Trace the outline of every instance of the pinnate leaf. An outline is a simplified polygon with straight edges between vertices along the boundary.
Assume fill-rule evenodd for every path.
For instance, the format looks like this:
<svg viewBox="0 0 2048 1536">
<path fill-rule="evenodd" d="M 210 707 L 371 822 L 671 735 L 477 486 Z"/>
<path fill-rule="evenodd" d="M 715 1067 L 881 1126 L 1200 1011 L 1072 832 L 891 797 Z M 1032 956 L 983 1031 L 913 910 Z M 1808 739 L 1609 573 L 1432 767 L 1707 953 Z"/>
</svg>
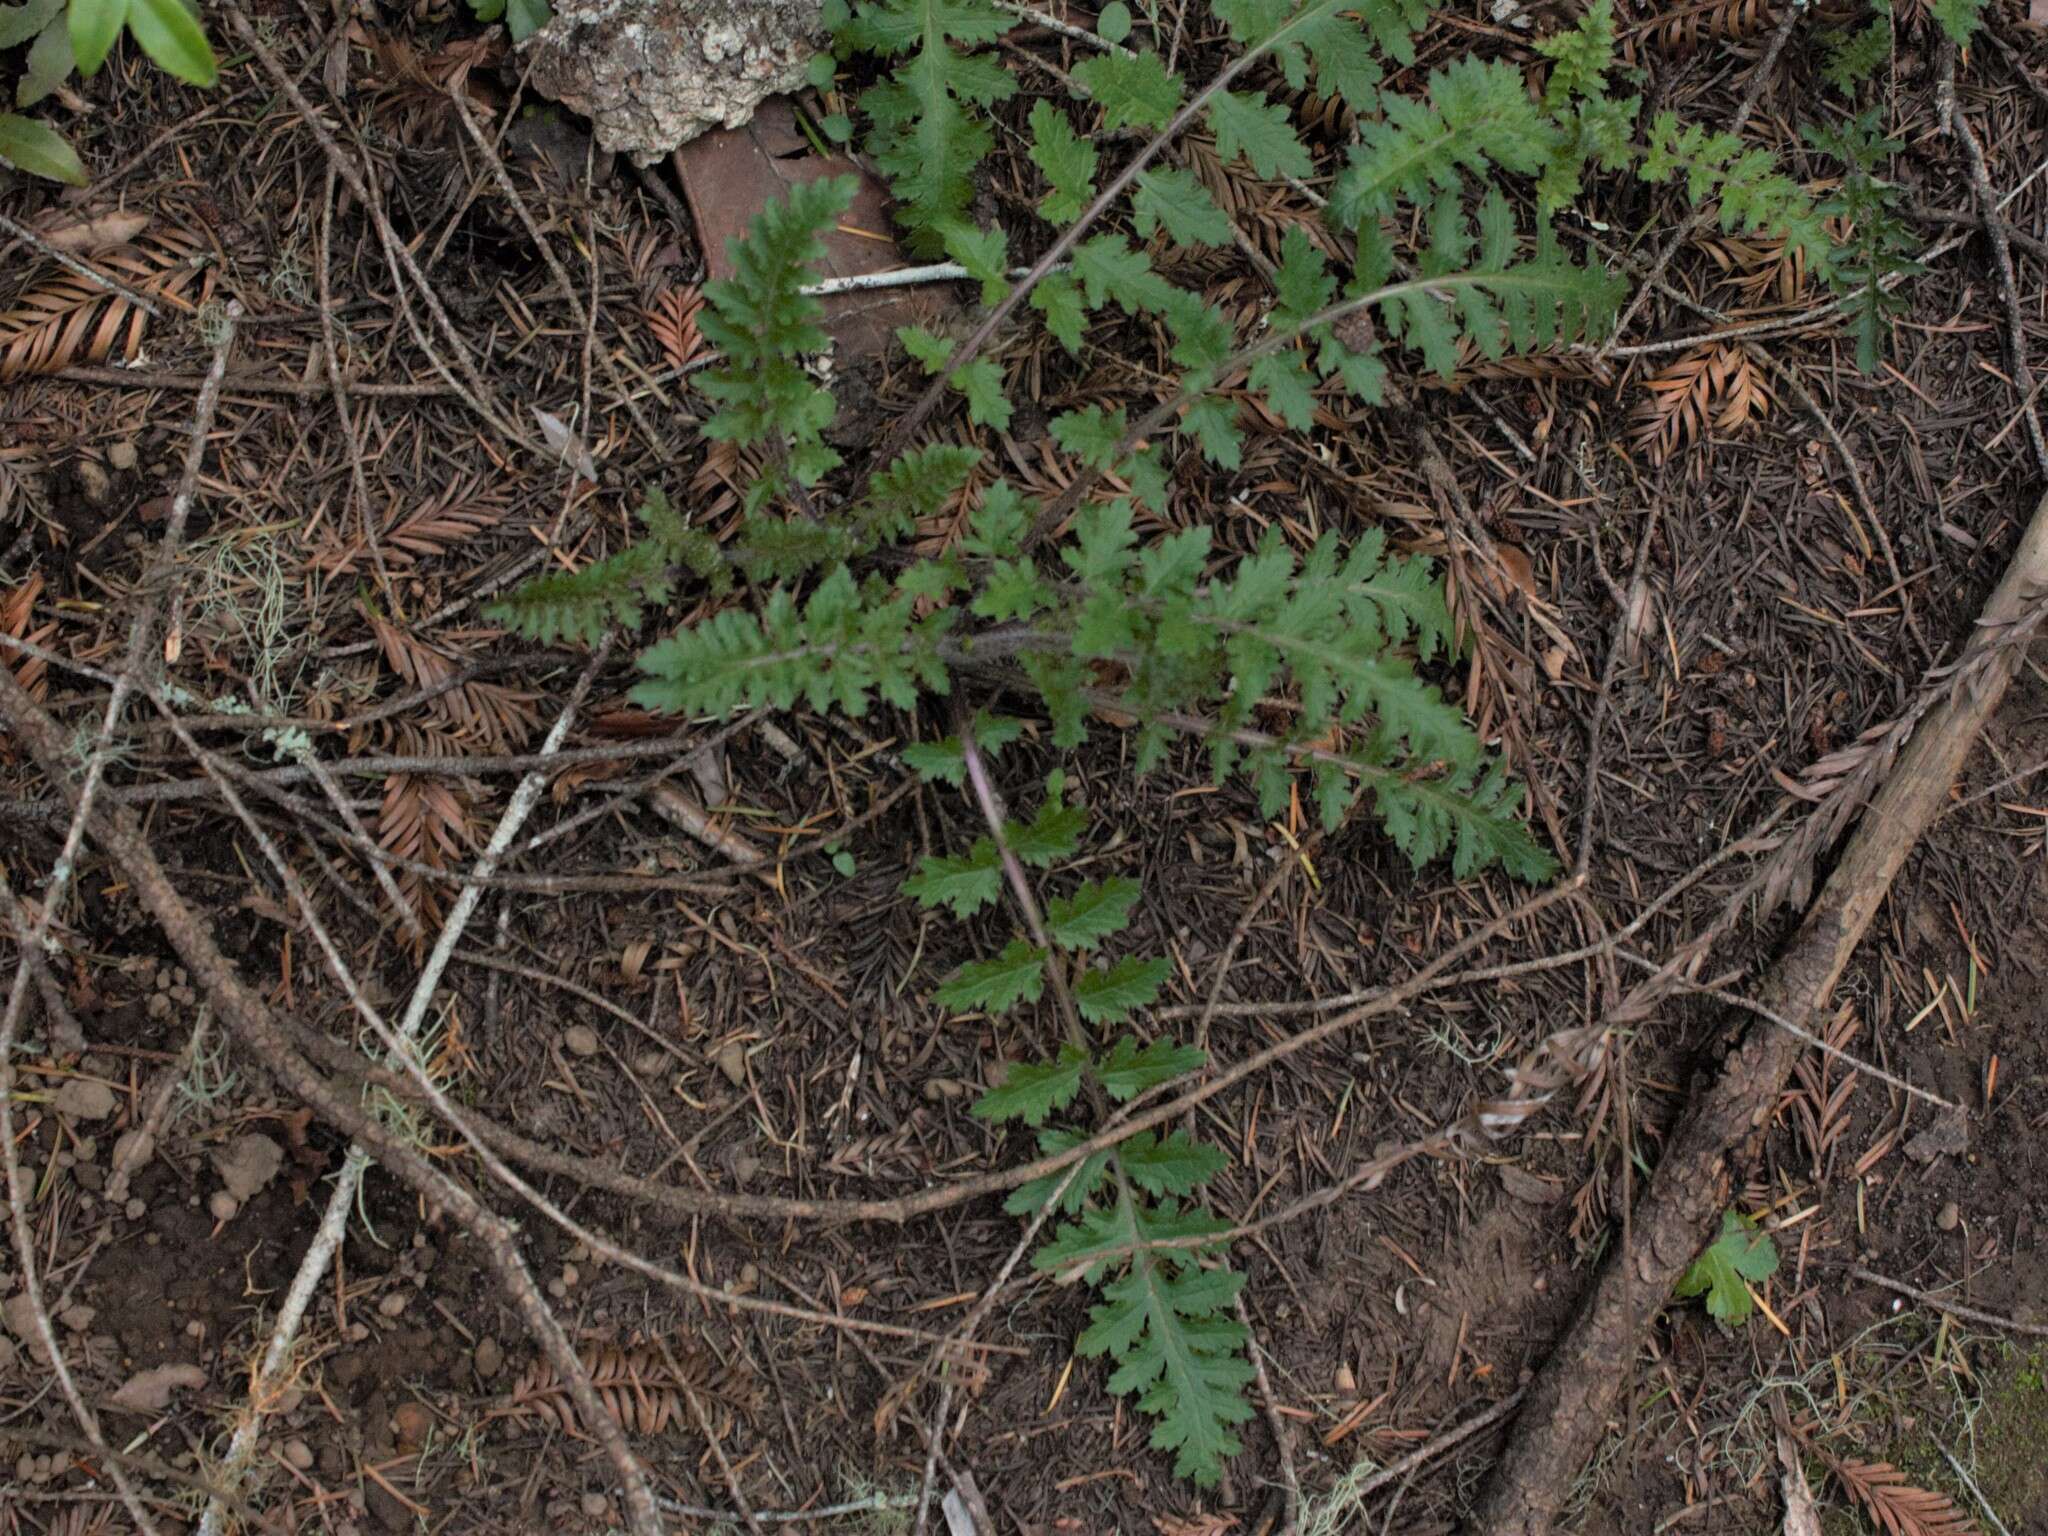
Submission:
<svg viewBox="0 0 2048 1536">
<path fill-rule="evenodd" d="M 1036 1002 L 1043 992 L 1046 952 L 1021 940 L 1012 940 L 998 957 L 987 961 L 971 962 L 963 966 L 934 992 L 934 999 L 943 1006 L 957 1010 L 981 1009 L 999 1015 L 1021 1002 Z"/>
<path fill-rule="evenodd" d="M 1084 1018 L 1091 1023 L 1117 1022 L 1126 1018 L 1135 1010 L 1149 1005 L 1157 999 L 1160 987 L 1171 971 L 1170 963 L 1162 957 L 1144 961 L 1127 955 L 1105 969 L 1087 971 L 1074 986 L 1075 1003 Z"/>
<path fill-rule="evenodd" d="M 1065 1108 L 1078 1093 L 1089 1061 L 1087 1055 L 1072 1044 L 1064 1044 L 1055 1060 L 1048 1063 L 1011 1063 L 1002 1083 L 986 1091 L 971 1109 L 975 1117 L 997 1123 L 1019 1119 L 1034 1127 L 1041 1125 L 1049 1115 Z"/>
<path fill-rule="evenodd" d="M 1114 877 L 1100 882 L 1087 882 L 1070 897 L 1057 897 L 1047 903 L 1046 918 L 1050 935 L 1057 944 L 1071 948 L 1092 948 L 1127 925 L 1130 911 L 1139 896 L 1138 882 L 1124 877 Z"/>
</svg>

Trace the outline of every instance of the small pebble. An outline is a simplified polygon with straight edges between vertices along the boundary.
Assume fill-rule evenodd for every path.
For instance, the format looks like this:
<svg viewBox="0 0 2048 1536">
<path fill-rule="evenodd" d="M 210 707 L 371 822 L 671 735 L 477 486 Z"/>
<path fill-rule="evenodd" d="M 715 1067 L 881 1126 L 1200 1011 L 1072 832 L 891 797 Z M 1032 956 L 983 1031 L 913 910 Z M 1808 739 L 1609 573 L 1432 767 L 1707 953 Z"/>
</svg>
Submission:
<svg viewBox="0 0 2048 1536">
<path fill-rule="evenodd" d="M 580 1277 L 578 1269 L 573 1265 L 565 1265 L 561 1272 L 561 1281 L 565 1287 L 574 1287 L 579 1281 Z"/>
<path fill-rule="evenodd" d="M 147 1214 L 148 1207 L 144 1201 L 138 1198 L 130 1198 L 124 1206 L 124 1215 L 130 1220 L 138 1220 Z"/>
<path fill-rule="evenodd" d="M 286 1442 L 282 1449 L 286 1460 L 292 1467 L 300 1471 L 310 1470 L 314 1463 L 314 1456 L 310 1448 L 303 1440 L 294 1438 Z"/>
<path fill-rule="evenodd" d="M 568 1288 L 561 1279 L 557 1278 L 548 1282 L 547 1289 L 549 1294 L 556 1299 L 562 1299 L 566 1297 Z"/>
<path fill-rule="evenodd" d="M 348 1331 L 350 1340 L 354 1342 L 361 1342 L 369 1338 L 369 1330 L 366 1324 L 358 1322 L 351 1324 Z"/>
<path fill-rule="evenodd" d="M 492 1380 L 504 1364 L 504 1351 L 494 1338 L 487 1336 L 478 1343 L 474 1352 L 473 1367 L 478 1378 L 485 1381 Z"/>
<path fill-rule="evenodd" d="M 121 441 L 111 444 L 107 451 L 108 462 L 116 471 L 127 471 L 133 469 L 138 461 L 139 456 L 135 445 L 128 441 Z"/>
<path fill-rule="evenodd" d="M 746 1079 L 747 1056 L 744 1044 L 737 1040 L 732 1040 L 719 1047 L 714 1058 L 716 1066 L 734 1086 L 744 1086 Z"/>
<path fill-rule="evenodd" d="M 608 1501 L 602 1493 L 590 1492 L 582 1496 L 581 1504 L 584 1515 L 592 1519 L 602 1518 L 608 1508 Z"/>
<path fill-rule="evenodd" d="M 241 1207 L 234 1197 L 225 1190 L 217 1191 L 209 1198 L 208 1208 L 215 1221 L 224 1222 L 232 1220 Z"/>
<path fill-rule="evenodd" d="M 90 1306 L 79 1304 L 67 1308 L 58 1316 L 65 1327 L 75 1332 L 83 1332 L 88 1328 L 96 1315 L 96 1309 Z"/>
<path fill-rule="evenodd" d="M 595 1056 L 601 1048 L 599 1040 L 595 1032 L 587 1026 L 575 1025 L 564 1031 L 562 1039 L 563 1046 L 573 1055 L 586 1058 Z"/>
<path fill-rule="evenodd" d="M 665 1055 L 658 1051 L 649 1051 L 640 1054 L 633 1059 L 634 1071 L 641 1076 L 656 1077 L 662 1074 L 667 1062 Z"/>
<path fill-rule="evenodd" d="M 196 1340 L 203 1338 L 206 1332 L 206 1324 L 198 1319 L 193 1319 L 186 1324 L 185 1333 Z"/>
<path fill-rule="evenodd" d="M 1950 1200 L 1940 1208 L 1935 1220 L 1936 1227 L 1945 1232 L 1954 1230 L 1960 1224 L 1960 1213 L 1958 1204 Z"/>
<path fill-rule="evenodd" d="M 382 1298 L 378 1305 L 378 1310 L 385 1318 L 396 1318 L 404 1312 L 410 1300 L 409 1294 L 403 1291 L 393 1291 Z"/>
</svg>

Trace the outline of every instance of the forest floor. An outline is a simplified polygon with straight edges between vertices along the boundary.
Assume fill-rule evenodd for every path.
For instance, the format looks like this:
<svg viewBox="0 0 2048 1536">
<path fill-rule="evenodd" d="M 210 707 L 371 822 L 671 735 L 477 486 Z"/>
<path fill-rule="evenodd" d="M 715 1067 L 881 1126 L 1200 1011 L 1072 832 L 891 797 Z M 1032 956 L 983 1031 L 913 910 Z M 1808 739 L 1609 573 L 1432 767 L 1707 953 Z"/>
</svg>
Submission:
<svg viewBox="0 0 2048 1536">
<path fill-rule="evenodd" d="M 2013 233 L 2019 311 L 2007 307 L 1960 143 L 1936 122 L 1941 50 L 1903 29 L 1883 99 L 1925 268 L 1868 375 L 1794 255 L 1700 227 L 1617 343 L 1407 380 L 1388 409 L 1324 398 L 1312 440 L 1256 426 L 1235 474 L 1188 466 L 1168 519 L 1211 521 L 1220 544 L 1373 529 L 1446 563 L 1470 655 L 1441 674 L 1530 789 L 1532 826 L 1565 863 L 1590 830 L 1587 884 L 1484 946 L 1476 978 L 1298 1051 L 1192 1112 L 1231 1157 L 1214 1204 L 1234 1224 L 1300 1208 L 1232 1246 L 1264 1381 L 1220 1488 L 1180 1483 L 1097 1362 L 1073 1355 L 1086 1298 L 1024 1267 L 944 1374 L 931 1358 L 1012 1257 L 1021 1226 L 986 1195 L 894 1221 L 730 1214 L 697 1193 L 884 1202 L 1018 1165 L 1025 1148 L 967 1112 L 993 1064 L 1042 1045 L 1033 1023 L 950 1016 L 928 993 L 1002 926 L 935 922 L 899 890 L 920 855 L 972 840 L 971 808 L 916 781 L 896 752 L 917 722 L 773 715 L 714 730 L 629 706 L 630 655 L 606 658 L 565 741 L 539 754 L 590 653 L 515 643 L 479 616 L 481 601 L 547 561 L 617 548 L 649 483 L 715 536 L 736 520 L 735 464 L 697 434 L 692 311 L 705 264 L 672 167 L 609 166 L 569 118 L 530 109 L 499 35 L 436 11 L 269 9 L 257 31 L 319 110 L 311 121 L 239 50 L 205 97 L 125 63 L 89 85 L 73 126 L 97 175 L 81 193 L 0 180 L 0 211 L 151 292 L 156 321 L 0 234 L 0 631 L 40 649 L 0 658 L 86 751 L 139 604 L 161 604 L 166 674 L 199 703 L 234 696 L 266 718 L 186 717 L 293 865 L 372 1004 L 401 1006 L 465 883 L 483 895 L 428 1014 L 434 1075 L 456 1102 L 551 1149 L 632 1175 L 612 1188 L 528 1162 L 555 1207 L 670 1276 L 621 1265 L 498 1186 L 458 1137 L 421 1119 L 417 1144 L 518 1223 L 515 1241 L 685 1528 L 909 1531 L 935 1434 L 941 1494 L 971 1477 L 996 1532 L 1269 1536 L 1298 1485 L 1302 1532 L 1456 1530 L 1514 1419 L 1507 1402 L 1560 1335 L 1680 1112 L 1738 1027 L 1731 1012 L 1798 918 L 1753 900 L 1769 841 L 1806 811 L 1812 766 L 1908 710 L 1927 671 L 1955 655 L 2043 490 L 2008 356 L 2048 335 L 2048 35 L 2001 3 L 1953 79 Z M 1569 1505 L 1572 1530 L 1633 1536 L 1784 1529 L 1778 1425 L 1798 1435 L 1827 1533 L 2048 1532 L 2048 678 L 2038 646 L 1940 820 L 1909 861 L 1837 994 L 1832 1057 L 1809 1053 L 1727 1199 L 1770 1229 L 1781 1261 L 1738 1326 L 1675 1302 L 1627 1373 L 1621 1408 Z M 162 1531 L 192 1529 L 348 1145 L 222 1023 L 129 881 L 89 842 L 31 995 L 11 1088 L 26 1237 L 70 1371 Z M 623 1522 L 615 1475 L 464 1228 L 373 1166 L 261 1425 L 246 1529 L 603 1532 Z M 1510 880 L 1413 871 L 1363 817 L 1325 837 L 1300 813 L 1269 824 L 1192 749 L 1140 780 L 1107 730 L 1069 764 L 1097 828 L 1090 867 L 1142 879 L 1136 930 L 1174 963 L 1167 999 L 1225 1067 L 1417 969 L 1524 899 Z M 302 1042 L 360 1043 L 351 1007 L 251 830 L 161 712 L 135 702 L 117 735 L 104 798 L 136 813 L 179 894 Z M 0 1256 L 0 1536 L 134 1529 L 43 1359 L 13 1243 Z M 1652 101 L 1718 126 L 1752 85 L 1776 12 L 1741 4 L 1617 8 Z M 1368 1158 L 1464 1117 L 1544 1035 L 1607 1023 L 1601 1067 L 1510 1137 L 1319 1199 Z M 1037 340 L 1005 354 L 1026 406 L 1003 436 L 948 420 L 1034 489 L 1057 472 L 1044 417 L 1150 367 L 1151 339 L 1061 356 Z M 1244 240 L 1177 273 L 1233 314 L 1263 302 L 1256 269 L 1314 209 L 1222 166 L 1198 135 L 1188 151 Z M 70 816 L 21 740 L 0 733 L 0 871 L 31 921 Z M 448 310 L 488 395 L 465 400 L 425 357 L 373 228 L 322 141 L 358 172 Z M 147 582 L 227 300 L 243 310 L 171 602 Z M 1822 98 L 1815 28 L 1801 25 L 1759 83 L 1748 134 L 1817 179 L 1796 132 Z M 1649 254 L 1683 224 L 1679 191 L 1593 177 L 1582 236 Z M 1398 90 L 1462 50 L 1531 62 L 1526 36 L 1463 0 L 1440 8 Z M 922 382 L 887 355 L 858 371 L 840 440 L 868 441 Z M 1734 902 L 1740 913 L 1685 989 L 1627 1008 L 1638 983 Z M 546 792 L 496 876 L 469 876 L 523 773 L 544 765 Z M 1035 185 L 1014 135 L 988 177 L 994 217 Z M 1353 128 L 1343 105 L 1291 95 L 1334 159 Z M 515 201 L 461 125 L 451 88 L 497 142 Z M 273 752 L 261 728 L 307 732 L 321 776 Z M 1009 43 L 1058 67 L 1073 44 L 1026 26 Z M 1054 762 L 1029 738 L 1003 764 L 1023 787 Z M 124 1135 L 149 1124 L 150 1154 L 117 1170 Z M 1881 1463 L 1928 1499 L 1888 1495 Z"/>
</svg>

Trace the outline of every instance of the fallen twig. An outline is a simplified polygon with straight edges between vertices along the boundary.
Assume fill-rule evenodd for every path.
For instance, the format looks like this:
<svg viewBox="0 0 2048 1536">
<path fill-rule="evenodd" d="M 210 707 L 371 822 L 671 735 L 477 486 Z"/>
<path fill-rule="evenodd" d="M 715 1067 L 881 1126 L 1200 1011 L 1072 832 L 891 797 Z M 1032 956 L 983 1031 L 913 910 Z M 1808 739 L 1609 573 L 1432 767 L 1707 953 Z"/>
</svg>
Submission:
<svg viewBox="0 0 2048 1536">
<path fill-rule="evenodd" d="M 2048 1337 L 2048 1325 L 2027 1322 L 1965 1305 L 1883 1275 L 1859 1265 L 1853 1265 L 1848 1272 L 1855 1278 L 1899 1294 L 1936 1311 L 2010 1332 L 2035 1337 Z"/>
<path fill-rule="evenodd" d="M 1605 1427 L 1608 1413 L 1644 1334 L 1719 1215 L 1730 1155 L 1738 1143 L 1766 1122 L 1806 1042 L 1780 1028 L 1753 1029 L 1728 1059 L 1720 1078 L 1687 1112 L 1586 1303 L 1530 1389 L 1529 1406 L 1496 1470 L 1475 1527 L 1489 1536 L 1536 1536 L 1550 1531 L 1573 1481 Z M 2048 587 L 2048 497 L 2044 497 L 1979 621 L 1956 673 L 1971 676 L 1972 687 L 1954 689 L 1918 725 L 1799 930 L 1762 983 L 1758 1001 L 1775 1013 L 1803 1024 L 1829 996 L 1908 854 L 1946 802 L 1953 779 L 2018 667 L 2019 652 L 2000 640 Z"/>
</svg>

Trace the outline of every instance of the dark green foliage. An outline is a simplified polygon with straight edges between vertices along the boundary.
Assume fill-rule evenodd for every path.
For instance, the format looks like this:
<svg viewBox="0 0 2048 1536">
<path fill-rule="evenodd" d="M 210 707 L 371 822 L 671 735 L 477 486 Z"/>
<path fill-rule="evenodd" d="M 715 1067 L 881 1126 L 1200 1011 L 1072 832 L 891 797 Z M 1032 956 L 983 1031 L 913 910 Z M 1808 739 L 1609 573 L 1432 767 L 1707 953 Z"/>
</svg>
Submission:
<svg viewBox="0 0 2048 1536">
<path fill-rule="evenodd" d="M 1189 1201 L 1229 1163 L 1224 1152 L 1179 1132 L 1135 1134 L 1085 1159 L 1066 1182 L 1058 1210 L 1067 1217 L 1033 1255 L 1034 1267 L 1091 1283 L 1103 1295 L 1076 1347 L 1081 1356 L 1109 1355 L 1116 1366 L 1108 1385 L 1157 1419 L 1151 1444 L 1176 1453 L 1175 1472 L 1211 1487 L 1240 1444 L 1230 1430 L 1251 1415 L 1243 1390 L 1254 1372 L 1243 1356 L 1244 1330 L 1227 1314 L 1243 1281 L 1207 1255 L 1211 1245 L 1159 1246 L 1221 1233 L 1227 1225 Z M 1048 1061 L 1015 1063 L 972 1107 L 974 1117 L 993 1124 L 1018 1121 L 1037 1128 L 1040 1151 L 1059 1154 L 1082 1145 L 1084 1132 L 1045 1124 L 1088 1092 L 1095 1106 L 1128 1101 L 1204 1065 L 1204 1053 L 1163 1039 L 1141 1045 L 1126 1033 L 1105 1050 L 1073 1036 Z M 948 1006 L 1000 1012 L 1042 998 L 1050 967 L 1066 968 L 1071 958 L 1014 937 L 997 958 L 963 965 L 941 988 L 937 999 Z M 1073 1003 L 1089 1024 L 1122 1022 L 1155 999 L 1170 963 L 1127 955 L 1082 971 L 1072 988 Z M 1028 827 L 1012 822 L 1000 842 L 983 838 L 967 863 L 998 867 L 1004 847 L 1025 861 L 1048 866 L 1075 853 L 1086 816 L 1065 803 L 1055 774 L 1045 803 Z M 1123 929 L 1138 893 L 1134 881 L 1088 882 L 1047 908 L 1053 944 L 1094 946 Z M 954 904 L 962 875 L 951 868 L 936 882 L 927 869 L 904 887 L 926 905 Z M 1005 1205 L 1016 1216 L 1040 1213 L 1064 1181 L 1054 1174 L 1019 1187 Z"/>
<path fill-rule="evenodd" d="M 985 109 L 1014 95 L 1016 82 L 996 58 L 971 51 L 995 40 L 1017 22 L 983 0 L 855 0 L 850 17 L 834 29 L 839 46 L 896 60 L 890 78 L 862 93 L 858 104 L 873 124 L 864 146 L 891 182 L 913 250 L 929 258 L 948 248 L 954 227 L 968 228 L 965 213 L 973 194 L 971 175 L 994 146 Z"/>
<path fill-rule="evenodd" d="M 1429 204 L 1440 191 L 1459 191 L 1467 174 L 1481 175 L 1493 167 L 1529 175 L 1542 169 L 1561 135 L 1530 96 L 1519 71 L 1510 64 L 1465 58 L 1430 76 L 1425 100 L 1383 93 L 1384 121 L 1360 124 L 1360 143 L 1351 150 L 1350 163 L 1333 186 L 1329 214 L 1341 227 L 1356 228 L 1393 212 L 1398 202 Z"/>
<path fill-rule="evenodd" d="M 1688 199 L 1696 204 L 1718 199 L 1720 227 L 1728 231 L 1759 232 L 1784 239 L 1803 252 L 1812 266 L 1825 270 L 1834 247 L 1809 196 L 1781 169 L 1770 150 L 1746 147 L 1735 136 L 1694 125 L 1681 126 L 1674 113 L 1662 112 L 1653 121 L 1648 152 L 1639 171 L 1644 180 L 1655 183 L 1685 175 Z"/>
<path fill-rule="evenodd" d="M 729 246 L 734 276 L 706 286 L 698 324 L 703 335 L 722 352 L 723 365 L 703 374 L 698 385 L 720 407 L 703 429 L 714 439 L 769 446 L 774 467 L 748 491 L 748 508 L 757 508 L 783 487 L 783 465 L 799 486 L 812 486 L 841 459 L 821 438 L 836 409 L 832 394 L 813 380 L 802 360 L 827 348 L 822 303 L 800 291 L 823 252 L 819 236 L 850 204 L 858 183 L 852 176 L 793 185 L 787 199 L 771 203 L 752 221 L 748 237 Z"/>
<path fill-rule="evenodd" d="M 1822 34 L 1829 53 L 1822 72 L 1824 77 L 1837 91 L 1853 96 L 1857 87 L 1874 76 L 1889 61 L 1893 39 L 1893 21 L 1888 6 L 1883 8 L 1863 27 L 1846 31 L 1834 30 Z"/>
<path fill-rule="evenodd" d="M 572 572 L 551 573 L 527 582 L 483 609 L 486 617 L 543 644 L 562 640 L 593 644 L 614 624 L 630 630 L 639 628 L 645 608 L 663 606 L 671 596 L 673 572 L 680 567 L 724 590 L 730 583 L 717 547 L 707 535 L 686 528 L 659 488 L 650 488 L 637 512 L 645 536 L 624 550 Z"/>
<path fill-rule="evenodd" d="M 1982 23 L 1983 12 L 1986 0 L 1929 0 L 1929 11 L 1948 38 L 1959 46 L 1969 43 Z"/>
<path fill-rule="evenodd" d="M 1686 1270 L 1675 1289 L 1676 1297 L 1687 1298 L 1705 1295 L 1708 1314 L 1726 1325 L 1743 1321 L 1754 1311 L 1747 1282 L 1763 1283 L 1775 1273 L 1779 1260 L 1773 1239 L 1757 1229 L 1755 1222 L 1732 1208 L 1724 1211 L 1722 1227 L 1715 1239 Z"/>
<path fill-rule="evenodd" d="M 1877 174 L 1904 147 L 1901 141 L 1884 137 L 1879 128 L 1882 109 L 1876 108 L 1837 127 L 1807 127 L 1801 131 L 1813 147 L 1844 162 L 1848 170 L 1836 192 L 1819 206 L 1821 216 L 1842 219 L 1850 230 L 1847 243 L 1835 252 L 1827 273 L 1829 284 L 1838 294 L 1856 344 L 1858 369 L 1870 373 L 1879 366 L 1890 318 L 1906 309 L 1906 298 L 1882 286 L 1889 276 L 1919 274 L 1923 269 L 1911 256 L 1919 244 L 1898 205 L 1898 189 Z"/>
</svg>

